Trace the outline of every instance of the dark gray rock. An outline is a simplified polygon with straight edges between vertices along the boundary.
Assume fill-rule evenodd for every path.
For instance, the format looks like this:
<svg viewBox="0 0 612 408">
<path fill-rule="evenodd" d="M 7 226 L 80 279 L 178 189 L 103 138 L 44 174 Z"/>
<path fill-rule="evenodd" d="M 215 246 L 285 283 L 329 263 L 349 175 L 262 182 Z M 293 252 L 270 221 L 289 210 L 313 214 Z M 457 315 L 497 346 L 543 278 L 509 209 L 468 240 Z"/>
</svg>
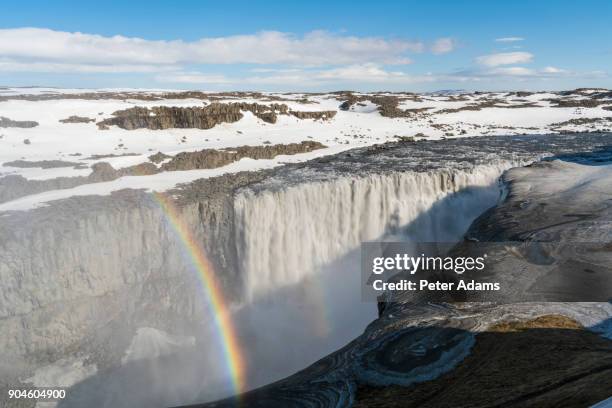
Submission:
<svg viewBox="0 0 612 408">
<path fill-rule="evenodd" d="M 35 127 L 39 125 L 38 122 L 34 121 L 20 121 L 12 120 L 8 118 L 0 116 L 0 128 L 31 128 Z"/>
</svg>

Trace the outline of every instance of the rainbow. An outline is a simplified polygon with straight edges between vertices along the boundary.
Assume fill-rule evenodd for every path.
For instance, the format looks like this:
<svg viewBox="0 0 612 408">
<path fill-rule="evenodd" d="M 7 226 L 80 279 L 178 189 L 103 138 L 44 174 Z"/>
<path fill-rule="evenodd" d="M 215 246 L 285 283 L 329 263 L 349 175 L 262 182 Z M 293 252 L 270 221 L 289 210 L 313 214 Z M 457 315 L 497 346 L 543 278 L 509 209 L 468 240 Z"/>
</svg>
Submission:
<svg viewBox="0 0 612 408">
<path fill-rule="evenodd" d="M 153 196 L 160 206 L 168 220 L 170 225 L 182 242 L 197 273 L 198 278 L 201 283 L 207 299 L 211 307 L 220 342 L 223 348 L 224 356 L 235 393 L 239 394 L 245 390 L 245 363 L 234 327 L 231 320 L 229 309 L 222 290 L 215 276 L 211 263 L 207 258 L 203 249 L 196 239 L 190 227 L 183 220 L 178 209 L 170 198 L 158 192 L 153 192 Z"/>
</svg>

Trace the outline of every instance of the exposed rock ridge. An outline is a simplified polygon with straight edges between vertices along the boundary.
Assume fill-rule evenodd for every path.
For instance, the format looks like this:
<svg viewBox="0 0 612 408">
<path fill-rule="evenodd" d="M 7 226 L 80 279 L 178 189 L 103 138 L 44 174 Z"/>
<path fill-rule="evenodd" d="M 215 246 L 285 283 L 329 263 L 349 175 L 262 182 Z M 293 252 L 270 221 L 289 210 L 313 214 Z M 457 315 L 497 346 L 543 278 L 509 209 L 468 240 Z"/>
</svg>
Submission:
<svg viewBox="0 0 612 408">
<path fill-rule="evenodd" d="M 114 125 L 127 130 L 143 128 L 156 130 L 174 128 L 187 128 L 210 129 L 221 123 L 232 123 L 242 119 L 244 111 L 249 111 L 257 117 L 267 123 L 276 123 L 278 115 L 292 115 L 302 119 L 330 119 L 335 115 L 335 111 L 315 111 L 311 112 L 293 111 L 285 104 L 281 104 L 235 103 L 222 103 L 214 102 L 204 107 L 169 107 L 161 106 L 149 108 L 141 107 L 135 107 L 114 112 L 114 117 L 103 120 L 97 124 L 100 129 L 106 129 L 110 126 Z"/>
<path fill-rule="evenodd" d="M 72 188 L 84 184 L 109 181 L 115 180 L 124 176 L 145 176 L 167 171 L 206 169 L 221 167 L 244 158 L 259 159 L 272 159 L 279 155 L 292 155 L 310 152 L 327 147 L 317 141 L 304 141 L 300 143 L 281 144 L 258 146 L 242 146 L 218 150 L 214 149 L 205 149 L 200 151 L 179 153 L 175 157 L 159 153 L 150 157 L 151 162 L 146 162 L 116 170 L 108 162 L 99 162 L 92 165 L 92 173 L 87 176 L 65 177 L 41 180 L 33 180 L 27 179 L 20 175 L 10 175 L 0 178 L 0 203 L 28 195 L 51 190 Z M 44 168 L 74 166 L 82 166 L 82 164 L 69 162 L 55 161 L 28 162 L 23 161 L 4 163 L 5 166 L 26 167 L 40 167 Z M 159 163 L 166 159 L 172 159 L 160 167 L 152 163 Z"/>
<path fill-rule="evenodd" d="M 67 167 L 80 168 L 86 168 L 87 166 L 82 163 L 75 162 L 71 162 L 60 160 L 47 160 L 35 161 L 17 160 L 13 160 L 15 161 L 6 162 L 1 165 L 5 167 L 28 168 L 40 168 L 44 169 L 59 168 Z"/>
<path fill-rule="evenodd" d="M 198 169 L 206 169 L 220 167 L 239 160 L 243 158 L 260 159 L 272 159 L 278 155 L 291 155 L 309 152 L 326 147 L 325 145 L 315 141 L 304 141 L 300 143 L 281 144 L 258 146 L 242 146 L 235 148 L 231 148 L 218 150 L 214 149 L 206 149 L 196 152 L 186 152 L 180 153 L 175 156 L 168 162 L 160 166 L 163 171 L 187 170 Z"/>
<path fill-rule="evenodd" d="M 95 122 L 95 119 L 79 116 L 73 115 L 69 117 L 68 118 L 59 120 L 59 122 L 64 123 L 86 123 Z"/>
<path fill-rule="evenodd" d="M 35 121 L 22 121 L 12 120 L 8 118 L 1 116 L 0 117 L 0 128 L 31 128 L 35 127 L 39 125 L 39 123 Z"/>
<path fill-rule="evenodd" d="M 89 176 L 61 177 L 50 179 L 37 180 L 35 179 L 27 179 L 20 175 L 10 175 L 0 178 L 0 203 L 10 201 L 25 196 L 51 190 L 66 189 L 76 187 L 80 185 L 98 182 L 111 181 L 121 176 L 109 163 L 102 162 L 92 165 L 92 172 Z"/>
<path fill-rule="evenodd" d="M 400 109 L 398 106 L 401 101 L 405 99 L 411 99 L 406 97 L 402 97 L 395 95 L 357 95 L 349 92 L 338 96 L 343 97 L 347 99 L 338 107 L 342 110 L 346 111 L 350 109 L 354 104 L 367 101 L 371 102 L 378 105 L 378 110 L 382 116 L 391 118 L 404 117 L 410 117 L 430 109 L 428 108 L 406 109 L 407 110 Z M 414 97 L 420 100 L 415 95 Z"/>
<path fill-rule="evenodd" d="M 395 95 L 357 95 L 349 92 L 347 93 L 342 93 L 338 96 L 346 98 L 339 108 L 344 111 L 348 110 L 355 104 L 368 101 L 378 105 L 378 110 L 382 116 L 391 118 L 408 117 L 413 117 L 418 114 L 425 112 L 434 108 L 429 107 L 406 109 L 399 108 L 399 104 L 404 100 L 415 100 L 421 102 L 421 99 Z M 519 108 L 538 107 L 539 105 L 535 102 L 526 102 L 519 104 L 508 104 L 504 99 L 481 97 L 474 102 L 458 108 L 441 109 L 434 113 L 439 114 L 454 113 L 464 111 L 479 111 L 485 108 Z M 455 97 L 450 96 L 448 101 L 463 101 L 467 98 Z"/>
</svg>

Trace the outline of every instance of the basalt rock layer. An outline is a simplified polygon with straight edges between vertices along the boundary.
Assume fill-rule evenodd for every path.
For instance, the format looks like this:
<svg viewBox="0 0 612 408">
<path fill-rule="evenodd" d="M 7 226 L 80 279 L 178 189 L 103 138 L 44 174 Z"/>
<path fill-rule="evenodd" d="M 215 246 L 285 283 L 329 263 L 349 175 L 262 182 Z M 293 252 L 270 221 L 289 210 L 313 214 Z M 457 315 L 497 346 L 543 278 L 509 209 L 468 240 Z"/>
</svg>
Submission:
<svg viewBox="0 0 612 408">
<path fill-rule="evenodd" d="M 221 149 L 206 149 L 195 152 L 184 152 L 178 154 L 161 166 L 161 170 L 168 171 L 217 168 L 226 165 L 244 158 L 249 158 L 258 160 L 265 159 L 272 159 L 279 155 L 292 155 L 314 151 L 326 147 L 319 142 L 309 141 L 305 141 L 300 143 L 283 144 L 256 146 L 240 146 L 235 148 Z"/>
<path fill-rule="evenodd" d="M 279 155 L 292 155 L 310 152 L 319 149 L 326 148 L 323 144 L 313 141 L 304 141 L 300 143 L 281 144 L 258 146 L 242 146 L 225 149 L 206 149 L 194 152 L 183 152 L 173 156 L 158 153 L 149 157 L 152 162 L 146 162 L 118 169 L 113 168 L 109 163 L 99 162 L 92 165 L 92 173 L 87 176 L 63 177 L 40 180 L 30 180 L 18 175 L 10 175 L 0 178 L 0 203 L 12 200 L 27 195 L 51 190 L 72 188 L 84 184 L 111 181 L 124 176 L 144 176 L 151 175 L 166 171 L 176 171 L 219 168 L 244 158 L 259 159 L 272 159 Z M 35 162 L 15 161 L 4 163 L 4 166 L 53 168 L 71 166 L 83 168 L 83 164 L 60 161 L 41 161 Z M 157 164 L 167 159 L 170 159 L 158 168 Z"/>
<path fill-rule="evenodd" d="M 31 128 L 35 127 L 39 125 L 38 122 L 34 121 L 24 121 L 12 120 L 8 118 L 0 116 L 0 128 Z"/>
<path fill-rule="evenodd" d="M 149 108 L 135 107 L 114 112 L 112 117 L 96 123 L 101 130 L 113 125 L 128 130 L 143 128 L 156 130 L 174 128 L 185 128 L 210 129 L 221 123 L 233 123 L 243 118 L 243 111 L 249 111 L 258 118 L 268 123 L 276 123 L 278 115 L 286 115 L 290 114 L 301 119 L 330 119 L 335 115 L 335 111 L 315 111 L 311 112 L 293 111 L 285 104 L 231 103 L 222 103 L 215 102 L 203 107 L 169 107 L 161 106 Z"/>
<path fill-rule="evenodd" d="M 60 122 L 63 123 L 86 123 L 95 122 L 95 119 L 79 116 L 74 115 L 65 119 L 61 119 Z"/>
</svg>

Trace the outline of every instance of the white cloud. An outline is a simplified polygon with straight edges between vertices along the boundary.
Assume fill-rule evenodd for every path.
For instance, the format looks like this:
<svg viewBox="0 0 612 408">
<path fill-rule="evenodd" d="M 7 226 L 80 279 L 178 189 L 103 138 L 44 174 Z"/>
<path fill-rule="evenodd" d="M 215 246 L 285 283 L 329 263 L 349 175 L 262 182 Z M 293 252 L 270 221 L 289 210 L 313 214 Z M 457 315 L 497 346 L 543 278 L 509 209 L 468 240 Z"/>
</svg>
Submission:
<svg viewBox="0 0 612 408">
<path fill-rule="evenodd" d="M 18 62 L 8 59 L 0 59 L 0 72 L 21 72 L 44 73 L 151 73 L 155 72 L 176 70 L 180 66 L 172 65 L 125 64 L 102 65 L 90 64 L 76 64 L 56 62 Z"/>
<path fill-rule="evenodd" d="M 521 37 L 501 37 L 503 38 L 498 38 L 494 40 L 497 42 L 513 42 L 524 41 L 525 39 Z"/>
<path fill-rule="evenodd" d="M 582 78 L 587 79 L 608 77 L 606 73 L 601 71 L 585 72 L 575 72 L 549 66 L 539 69 L 533 69 L 521 66 L 505 67 L 506 66 L 477 68 L 457 72 L 447 73 L 413 75 L 403 71 L 389 70 L 380 64 L 368 63 L 323 69 L 278 69 L 250 70 L 255 75 L 230 77 L 222 75 L 193 72 L 180 72 L 162 73 L 154 78 L 159 82 L 223 87 L 241 87 L 247 89 L 282 89 L 286 90 L 311 89 L 338 89 L 346 86 L 353 87 L 356 83 L 361 87 L 372 89 L 391 88 L 399 88 L 429 83 L 479 83 L 488 82 L 506 83 L 532 81 L 543 81 L 555 78 Z"/>
<path fill-rule="evenodd" d="M 298 68 L 254 68 L 250 70 L 250 72 L 259 73 L 284 73 L 295 72 L 299 72 L 302 70 Z"/>
<path fill-rule="evenodd" d="M 456 45 L 455 41 L 451 38 L 441 38 L 437 40 L 436 40 L 431 47 L 431 49 L 432 53 L 437 54 L 444 54 L 450 52 L 454 49 Z"/>
<path fill-rule="evenodd" d="M 203 73 L 188 73 L 180 72 L 164 74 L 156 76 L 156 81 L 170 83 L 215 84 L 225 84 L 257 86 L 268 85 L 278 85 L 298 87 L 342 84 L 347 83 L 382 84 L 408 84 L 430 82 L 436 81 L 436 77 L 429 75 L 412 76 L 400 71 L 391 71 L 384 69 L 381 65 L 373 63 L 366 63 L 334 68 L 320 69 L 267 70 L 259 73 L 266 73 L 271 75 L 259 75 L 243 77 L 233 77 L 210 75 Z"/>
<path fill-rule="evenodd" d="M 492 67 L 503 65 L 507 65 L 527 63 L 531 62 L 533 58 L 533 54 L 526 52 L 508 52 L 506 53 L 500 53 L 492 54 L 481 56 L 476 58 L 476 62 L 481 65 Z"/>
<path fill-rule="evenodd" d="M 505 67 L 495 67 L 479 69 L 466 70 L 453 73 L 448 77 L 463 81 L 498 80 L 545 80 L 555 78 L 600 78 L 608 76 L 605 72 L 598 71 L 584 72 L 577 72 L 549 66 L 539 69 L 535 69 L 519 66 Z"/>
<path fill-rule="evenodd" d="M 398 71 L 386 71 L 379 64 L 368 63 L 370 64 L 354 65 L 320 71 L 313 76 L 320 80 L 362 81 L 377 82 L 386 81 L 394 78 L 396 79 L 406 77 L 405 73 Z"/>
<path fill-rule="evenodd" d="M 334 34 L 324 31 L 314 31 L 301 36 L 274 31 L 265 31 L 254 34 L 199 39 L 189 42 L 180 40 L 156 41 L 120 36 L 105 37 L 100 35 L 66 32 L 35 28 L 19 28 L 15 29 L 0 29 L 0 52 L 7 71 L 13 64 L 21 70 L 27 70 L 29 64 L 33 64 L 34 72 L 44 70 L 44 64 L 49 64 L 49 71 L 57 71 L 63 64 L 67 67 L 73 65 L 85 67 L 92 72 L 97 65 L 100 72 L 108 72 L 112 66 L 132 67 L 136 73 L 149 69 L 142 67 L 200 64 L 284 64 L 308 66 L 355 64 L 374 62 L 385 64 L 410 64 L 407 53 L 424 51 L 425 47 L 422 42 L 397 39 L 393 40 L 375 37 L 360 37 Z"/>
<path fill-rule="evenodd" d="M 516 66 L 517 67 L 501 67 L 486 71 L 486 75 L 493 76 L 518 76 L 522 77 L 527 76 L 532 76 L 536 74 L 536 71 L 528 68 Z"/>
<path fill-rule="evenodd" d="M 546 80 L 552 78 L 597 78 L 607 76 L 605 72 L 578 73 L 547 65 L 540 69 L 522 66 L 532 62 L 534 57 L 532 53 L 511 50 L 477 57 L 475 66 L 462 72 L 415 74 L 409 73 L 407 68 L 397 66 L 411 63 L 409 54 L 427 51 L 434 54 L 449 53 L 457 47 L 457 41 L 449 37 L 441 38 L 427 43 L 397 39 L 352 36 L 321 31 L 315 31 L 302 35 L 270 31 L 251 34 L 199 39 L 194 41 L 172 40 L 150 40 L 120 36 L 110 36 L 65 32 L 36 28 L 0 29 L 0 72 L 103 73 L 145 73 L 155 74 L 147 77 L 163 83 L 216 85 L 224 88 L 244 86 L 250 88 L 283 87 L 287 89 L 340 88 L 344 86 L 352 87 L 356 84 L 365 84 L 374 88 L 407 86 L 413 84 L 438 82 L 447 84 L 452 82 L 505 80 L 509 81 Z M 508 43 L 507 47 L 516 47 L 515 42 L 522 41 L 522 37 L 505 37 L 496 39 L 499 43 Z M 220 70 L 218 65 L 237 65 L 230 70 Z M 206 73 L 204 65 L 218 66 Z"/>
<path fill-rule="evenodd" d="M 156 80 L 159 82 L 193 84 L 231 84 L 232 80 L 223 75 L 206 74 L 198 72 L 173 72 L 171 73 L 156 75 Z"/>
<path fill-rule="evenodd" d="M 562 69 L 551 66 L 549 66 L 542 69 L 543 74 L 544 73 L 551 74 L 558 74 L 567 73 L 567 71 Z"/>
</svg>

